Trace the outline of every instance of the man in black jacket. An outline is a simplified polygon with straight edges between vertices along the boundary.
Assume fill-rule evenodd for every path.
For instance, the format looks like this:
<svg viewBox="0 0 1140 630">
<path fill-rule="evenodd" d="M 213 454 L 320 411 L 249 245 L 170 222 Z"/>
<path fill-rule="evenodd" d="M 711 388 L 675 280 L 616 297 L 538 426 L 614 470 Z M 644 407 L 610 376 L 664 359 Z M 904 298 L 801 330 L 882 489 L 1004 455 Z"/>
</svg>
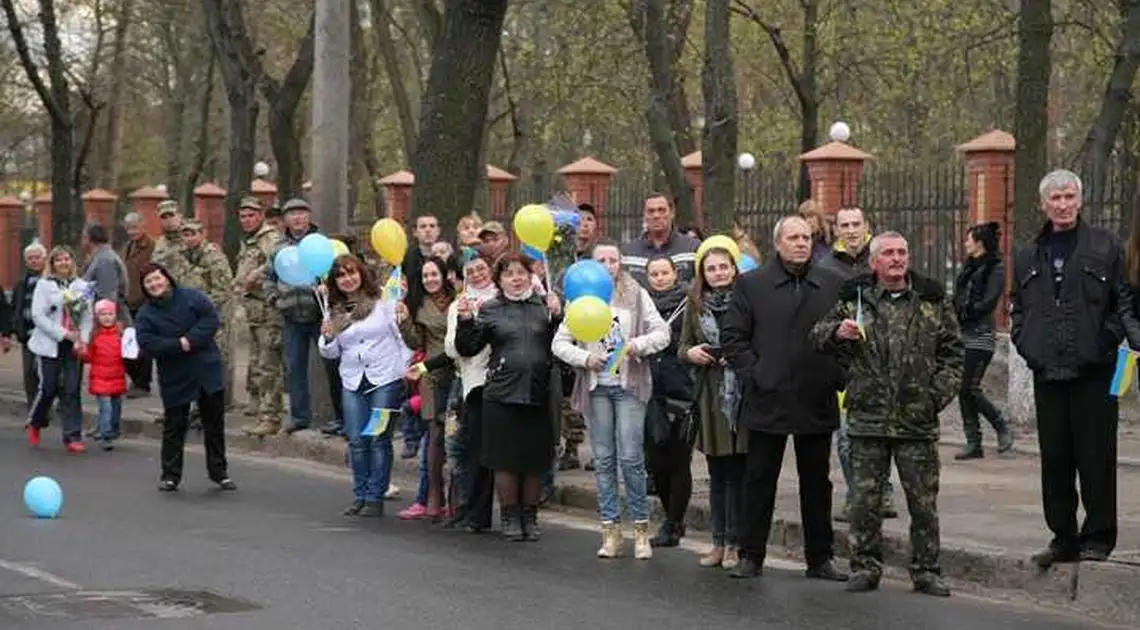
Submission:
<svg viewBox="0 0 1140 630">
<path fill-rule="evenodd" d="M 1082 185 L 1078 176 L 1064 169 L 1046 174 L 1039 186 L 1040 201 L 1048 220 L 1034 241 L 1022 247 L 1015 257 L 1011 301 L 1011 338 L 1034 375 L 1034 394 L 1041 461 L 1044 518 L 1054 537 L 1047 548 L 1032 557 L 1042 569 L 1058 562 L 1103 561 L 1113 552 L 1117 540 L 1116 485 L 1118 403 L 1110 393 L 1118 347 L 1126 336 L 1134 348 L 1140 339 L 1140 325 L 1132 314 L 1131 293 L 1124 284 L 1122 247 L 1114 234 L 1081 221 Z M 1087 517 L 1078 531 L 1076 477 Z"/>
<path fill-rule="evenodd" d="M 39 388 L 39 374 L 35 356 L 26 346 L 35 327 L 31 317 L 31 304 L 35 288 L 42 275 L 47 259 L 47 249 L 37 240 L 24 248 L 24 274 L 19 284 L 14 287 L 12 293 L 12 332 L 22 347 L 22 368 L 24 389 L 29 410 Z"/>
<path fill-rule="evenodd" d="M 744 518 L 741 524 L 741 562 L 730 576 L 747 579 L 761 575 L 769 535 L 787 436 L 794 436 L 808 578 L 843 581 L 848 577 L 834 566 L 831 515 L 832 485 L 829 478 L 832 433 L 840 426 L 837 393 L 842 385 L 843 372 L 835 359 L 816 350 L 807 337 L 814 324 L 830 310 L 837 300 L 840 277 L 829 269 L 811 263 L 812 243 L 811 228 L 805 219 L 794 216 L 779 220 L 773 233 L 778 256 L 755 273 L 743 275 L 736 284 L 723 329 L 725 353 L 740 380 L 741 404 L 740 419 L 749 432 L 744 494 Z"/>
</svg>

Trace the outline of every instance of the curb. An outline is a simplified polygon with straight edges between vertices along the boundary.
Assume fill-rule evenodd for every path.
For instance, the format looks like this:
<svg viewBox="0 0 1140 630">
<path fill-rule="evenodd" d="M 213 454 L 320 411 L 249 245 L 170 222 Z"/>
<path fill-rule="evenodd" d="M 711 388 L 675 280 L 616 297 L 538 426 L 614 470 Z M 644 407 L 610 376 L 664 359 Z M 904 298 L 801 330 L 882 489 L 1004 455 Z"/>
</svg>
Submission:
<svg viewBox="0 0 1140 630">
<path fill-rule="evenodd" d="M 1001 590 L 1015 597 L 1028 598 L 1041 607 L 1069 612 L 1075 611 L 1111 623 L 1140 627 L 1140 601 L 1136 597 L 1136 585 L 1140 572 L 1140 564 L 1116 562 L 1061 565 L 1051 570 L 1041 571 L 1026 558 L 997 548 L 986 549 L 943 539 L 941 561 L 944 575 L 953 581 L 957 590 L 993 598 L 1002 596 Z M 347 453 L 346 444 L 342 439 L 279 435 L 264 439 L 248 437 L 232 429 L 227 431 L 227 450 L 296 459 L 345 468 Z M 768 545 L 782 555 L 802 559 L 803 527 L 797 520 L 775 515 Z M 906 579 L 906 568 L 910 560 L 910 546 L 906 535 L 884 531 L 884 560 L 888 576 Z M 572 484 L 557 485 L 550 504 L 570 509 L 596 512 L 596 493 L 593 488 Z M 124 436 L 161 440 L 162 426 L 138 412 L 129 412 L 132 417 L 122 417 L 121 429 Z M 685 522 L 692 531 L 708 531 L 711 516 L 707 505 L 690 504 Z M 418 459 L 399 459 L 394 460 L 393 478 L 414 484 L 418 474 Z M 837 557 L 849 557 L 849 548 L 846 525 L 835 524 L 835 548 Z M 23 406 L 22 395 L 0 391 L 0 404 Z M 97 412 L 84 407 L 85 426 L 96 420 Z M 653 501 L 654 521 L 662 518 L 659 504 Z M 1125 464 L 1121 465 L 1140 467 L 1140 461 Z M 1036 455 L 1035 451 L 1027 449 L 1025 454 Z M 957 444 L 955 440 L 943 440 L 948 444 Z"/>
<path fill-rule="evenodd" d="M 1040 455 L 1039 449 L 1034 446 L 1021 446 L 1020 441 L 1015 443 L 1011 451 L 1013 453 L 1038 458 Z M 1140 470 L 1140 458 L 1123 456 L 1118 456 L 1117 464 L 1119 468 L 1137 469 Z M 964 438 L 952 437 L 943 437 L 939 441 L 940 444 L 961 447 L 965 447 L 966 443 Z M 987 449 L 992 450 L 996 453 L 996 447 L 986 444 Z M 1021 439 L 1025 436 L 1019 436 Z"/>
</svg>

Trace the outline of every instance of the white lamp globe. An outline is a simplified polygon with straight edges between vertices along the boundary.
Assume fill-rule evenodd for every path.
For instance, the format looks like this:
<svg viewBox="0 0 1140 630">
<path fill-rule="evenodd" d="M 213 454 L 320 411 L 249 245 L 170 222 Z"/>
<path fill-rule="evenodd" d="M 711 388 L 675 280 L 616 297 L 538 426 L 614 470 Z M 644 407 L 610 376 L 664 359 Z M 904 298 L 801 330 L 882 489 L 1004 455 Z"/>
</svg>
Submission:
<svg viewBox="0 0 1140 630">
<path fill-rule="evenodd" d="M 756 159 L 751 153 L 745 152 L 738 155 L 738 167 L 742 170 L 748 171 L 756 167 Z"/>
<path fill-rule="evenodd" d="M 31 192 L 27 190 L 24 190 L 19 193 L 18 197 L 21 201 L 25 203 L 29 202 L 32 198 Z"/>
<path fill-rule="evenodd" d="M 847 123 L 841 121 L 837 121 L 831 125 L 829 132 L 830 138 L 834 141 L 841 142 L 845 142 L 850 138 L 851 130 Z"/>
<path fill-rule="evenodd" d="M 165 193 L 169 190 L 166 184 L 160 183 L 154 188 L 159 191 Z"/>
<path fill-rule="evenodd" d="M 269 175 L 270 170 L 269 165 L 264 162 L 257 162 L 254 166 L 254 176 L 258 178 L 263 178 Z"/>
</svg>

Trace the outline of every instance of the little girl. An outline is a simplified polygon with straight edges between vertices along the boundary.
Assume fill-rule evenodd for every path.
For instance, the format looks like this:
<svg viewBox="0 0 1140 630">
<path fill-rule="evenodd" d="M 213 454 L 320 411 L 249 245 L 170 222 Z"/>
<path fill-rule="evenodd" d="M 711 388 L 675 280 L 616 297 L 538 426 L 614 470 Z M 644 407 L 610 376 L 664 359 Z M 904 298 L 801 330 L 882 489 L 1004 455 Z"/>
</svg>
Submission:
<svg viewBox="0 0 1140 630">
<path fill-rule="evenodd" d="M 112 301 L 103 299 L 95 304 L 96 325 L 89 344 L 85 348 L 81 358 L 91 365 L 89 387 L 90 393 L 96 397 L 98 402 L 98 425 L 95 438 L 101 442 L 103 450 L 112 451 L 114 442 L 120 435 L 121 401 L 127 388 L 126 371 L 122 353 L 122 331 L 118 320 L 117 305 Z"/>
</svg>

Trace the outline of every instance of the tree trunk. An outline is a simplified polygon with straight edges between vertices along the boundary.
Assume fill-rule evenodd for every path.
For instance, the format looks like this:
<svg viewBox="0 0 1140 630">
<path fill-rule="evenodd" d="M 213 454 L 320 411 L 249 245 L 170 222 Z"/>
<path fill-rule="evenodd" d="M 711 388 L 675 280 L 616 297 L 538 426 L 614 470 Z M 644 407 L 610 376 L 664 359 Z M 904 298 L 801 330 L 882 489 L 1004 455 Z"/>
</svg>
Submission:
<svg viewBox="0 0 1140 630">
<path fill-rule="evenodd" d="M 199 107 L 198 130 L 194 150 L 194 157 L 183 179 L 183 188 L 182 203 L 189 208 L 194 202 L 194 187 L 202 176 L 211 152 L 210 131 L 211 114 L 213 107 L 213 97 L 217 60 L 216 54 L 211 50 L 209 56 L 203 88 L 203 92 Z"/>
<path fill-rule="evenodd" d="M 102 140 L 102 146 L 107 153 L 100 162 L 101 168 L 96 179 L 99 187 L 113 191 L 118 189 L 121 166 L 123 105 L 127 71 L 126 54 L 134 7 L 134 0 L 120 0 L 116 13 L 115 40 L 112 53 L 110 93 L 107 100 L 107 119 Z"/>
<path fill-rule="evenodd" d="M 343 232 L 347 227 L 346 219 L 349 151 L 351 80 L 349 65 L 351 58 L 351 17 L 348 4 L 340 0 L 318 0 L 316 12 L 315 64 L 313 72 L 312 142 L 313 180 L 312 197 L 315 215 L 321 228 L 328 232 Z"/>
<path fill-rule="evenodd" d="M 394 105 L 395 105 L 401 129 L 405 160 L 410 160 L 415 151 L 417 132 L 417 118 L 414 105 L 408 90 L 400 62 L 399 53 L 391 31 L 392 16 L 385 0 L 370 0 L 370 4 L 373 22 L 374 39 L 377 51 L 383 61 Z"/>
<path fill-rule="evenodd" d="M 809 0 L 802 3 L 804 14 L 803 61 L 799 78 L 799 86 L 801 94 L 801 153 L 805 153 L 814 149 L 818 140 L 820 123 L 820 98 L 818 92 L 818 45 L 819 5 L 818 0 Z M 811 183 L 806 164 L 801 163 L 799 173 L 798 198 L 801 202 L 811 197 Z"/>
<path fill-rule="evenodd" d="M 285 77 L 280 83 L 266 75 L 262 74 L 262 91 L 268 104 L 268 124 L 270 145 L 277 165 L 277 178 L 278 198 L 283 201 L 300 196 L 304 173 L 300 132 L 297 120 L 297 110 L 314 71 L 315 42 L 314 38 L 315 16 L 310 22 L 309 30 L 299 45 L 297 55 Z M 326 100 L 333 97 L 315 89 L 318 98 L 314 98 L 314 110 Z M 345 206 L 343 202 L 335 207 L 342 213 Z M 347 53 L 344 60 L 346 66 L 342 73 L 347 74 Z M 347 48 L 347 32 L 343 48 Z M 340 117 L 343 121 L 345 117 L 342 110 Z M 347 8 L 340 11 L 347 14 Z"/>
<path fill-rule="evenodd" d="M 1037 187 L 1047 168 L 1048 111 L 1051 62 L 1050 47 L 1054 24 L 1051 12 L 1051 0 L 1021 0 L 1015 110 L 1014 133 L 1016 140 L 1015 163 L 1015 226 L 1021 241 L 1036 232 L 1036 227 L 1040 222 L 1039 210 L 1040 202 Z"/>
<path fill-rule="evenodd" d="M 421 111 L 420 131 L 412 166 L 417 178 L 416 194 L 412 198 L 412 216 L 434 212 L 443 224 L 455 224 L 460 216 L 471 211 L 479 181 L 485 178 L 485 167 L 479 160 L 495 66 L 508 0 L 447 0 L 444 4 L 443 27 L 433 52 L 431 69 Z"/>
<path fill-rule="evenodd" d="M 704 184 L 704 207 L 709 219 L 708 223 L 715 231 L 728 231 L 735 214 L 736 159 L 738 135 L 738 108 L 730 33 L 731 19 L 731 0 L 707 0 L 705 41 L 706 49 L 702 78 L 706 119 L 702 149 Z"/>
</svg>

